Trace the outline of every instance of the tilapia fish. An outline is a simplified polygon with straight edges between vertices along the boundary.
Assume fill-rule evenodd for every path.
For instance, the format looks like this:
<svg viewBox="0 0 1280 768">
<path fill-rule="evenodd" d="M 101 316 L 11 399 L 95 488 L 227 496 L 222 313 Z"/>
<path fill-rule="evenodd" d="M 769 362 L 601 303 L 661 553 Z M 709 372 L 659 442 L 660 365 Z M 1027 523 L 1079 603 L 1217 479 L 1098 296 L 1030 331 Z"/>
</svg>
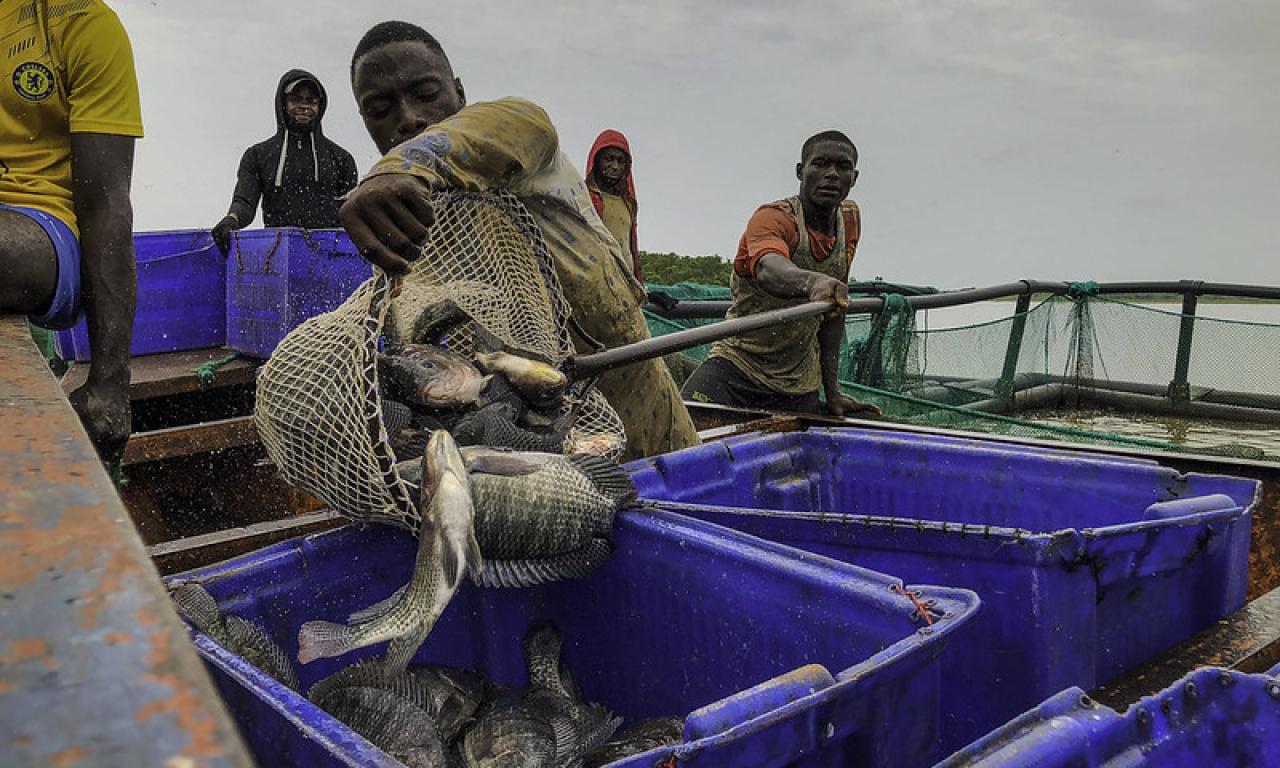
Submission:
<svg viewBox="0 0 1280 768">
<path fill-rule="evenodd" d="M 465 359 L 450 351 L 426 344 L 409 344 L 390 348 L 378 355 L 378 375 L 383 387 L 385 397 L 408 404 L 433 409 L 459 408 L 476 403 L 487 379 Z"/>
<path fill-rule="evenodd" d="M 476 536 L 485 558 L 515 559 L 548 557 L 577 550 L 595 537 L 609 537 L 616 510 L 635 499 L 635 491 L 626 472 L 615 463 L 599 457 L 569 456 L 546 453 L 506 451 L 474 446 L 461 449 L 470 477 L 475 510 Z"/>
<path fill-rule="evenodd" d="M 523 451 L 562 453 L 573 417 L 572 411 L 564 414 L 561 421 L 545 432 L 539 432 L 516 426 L 518 415 L 514 407 L 504 402 L 496 402 L 464 416 L 456 423 L 451 431 L 459 445 L 466 446 L 473 445 L 506 448 Z"/>
<path fill-rule="evenodd" d="M 375 688 L 386 690 L 429 714 L 434 722 L 444 743 L 451 744 L 472 721 L 472 717 L 482 701 L 485 693 L 485 681 L 478 674 L 464 670 L 436 665 L 413 666 L 403 673 L 390 670 L 381 660 L 367 660 L 345 668 L 313 685 L 307 694 L 310 700 L 320 706 L 339 689 L 352 687 Z"/>
<path fill-rule="evenodd" d="M 314 703 L 376 746 L 411 768 L 437 768 L 450 765 L 446 742 L 431 714 L 396 692 L 384 687 L 349 685 L 334 688 L 313 699 Z"/>
<path fill-rule="evenodd" d="M 620 722 L 599 704 L 583 704 L 568 694 L 577 690 L 561 663 L 559 633 L 547 625 L 535 625 L 525 637 L 524 647 L 531 685 L 526 688 L 508 691 L 484 707 L 475 724 L 466 732 L 462 744 L 462 755 L 467 768 L 530 768 L 571 766 L 610 737 Z"/>
<path fill-rule="evenodd" d="M 198 629 L 216 642 L 292 689 L 299 690 L 298 676 L 289 658 L 261 626 L 233 615 L 224 615 L 212 596 L 200 584 L 188 583 L 175 588 L 171 595 L 180 614 L 186 618 Z"/>
<path fill-rule="evenodd" d="M 479 354 L 475 356 L 476 363 L 485 374 L 503 374 L 517 390 L 529 401 L 535 404 L 544 404 L 553 402 L 562 397 L 569 383 L 566 375 L 556 368 L 543 362 L 499 351 Z"/>
<path fill-rule="evenodd" d="M 322 621 L 306 622 L 299 631 L 299 661 L 305 664 L 315 659 L 341 655 L 352 650 L 388 640 L 387 669 L 396 672 L 403 672 L 456 591 L 466 569 L 479 570 L 482 561 L 473 526 L 473 506 L 467 473 L 457 446 L 446 431 L 438 430 L 432 434 L 422 461 L 421 507 L 422 511 L 418 551 L 410 583 L 390 598 L 352 616 L 352 624 L 338 624 Z"/>
<path fill-rule="evenodd" d="M 582 768 L 599 768 L 635 755 L 660 747 L 677 745 L 683 742 L 683 719 L 678 717 L 664 717 L 640 721 L 624 729 L 585 756 L 582 763 Z"/>
</svg>

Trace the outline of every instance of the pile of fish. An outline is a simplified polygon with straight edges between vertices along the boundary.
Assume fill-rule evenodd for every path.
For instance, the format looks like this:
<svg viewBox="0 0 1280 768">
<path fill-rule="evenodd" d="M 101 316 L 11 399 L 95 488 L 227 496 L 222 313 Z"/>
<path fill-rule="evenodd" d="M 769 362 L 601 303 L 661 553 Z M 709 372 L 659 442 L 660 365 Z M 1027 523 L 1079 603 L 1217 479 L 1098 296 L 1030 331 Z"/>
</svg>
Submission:
<svg viewBox="0 0 1280 768">
<path fill-rule="evenodd" d="M 383 418 L 393 452 L 401 459 L 417 459 L 431 430 L 448 429 L 460 446 L 479 445 L 537 452 L 603 455 L 620 449 L 621 436 L 602 434 L 569 438 L 577 411 L 567 397 L 569 379 L 546 360 L 533 359 L 527 351 L 516 354 L 479 324 L 469 324 L 477 351 L 472 361 L 436 344 L 442 336 L 468 319 L 454 304 L 447 302 L 423 315 L 436 320 L 419 324 L 413 336 L 418 342 L 389 346 L 378 354 L 377 363 Z"/>
<path fill-rule="evenodd" d="M 540 621 L 530 627 L 522 642 L 529 684 L 518 688 L 499 684 L 474 671 L 439 665 L 413 665 L 402 668 L 385 660 L 361 661 L 315 683 L 306 693 L 307 699 L 410 768 L 424 767 L 463 768 L 560 768 L 564 766 L 598 767 L 662 746 L 681 743 L 683 727 L 681 717 L 643 719 L 618 733 L 621 721 L 600 704 L 585 701 L 578 683 L 561 657 L 562 638 L 552 624 Z M 208 592 L 198 584 L 184 584 L 171 593 L 179 611 L 201 631 L 293 689 L 300 690 L 298 678 L 289 660 L 262 628 L 238 617 L 224 615 Z"/>
<path fill-rule="evenodd" d="M 470 671 L 436 665 L 415 665 L 402 672 L 390 672 L 382 662 L 361 662 L 315 684 L 308 693 L 309 700 L 408 766 L 464 766 L 468 768 L 561 768 L 565 766 L 600 766 L 657 747 L 681 742 L 682 722 L 674 717 L 641 721 L 614 737 L 621 721 L 600 704 L 584 701 L 578 684 L 561 658 L 561 636 L 549 623 L 535 623 L 524 636 L 523 647 L 529 682 L 527 686 L 509 688 Z"/>
</svg>

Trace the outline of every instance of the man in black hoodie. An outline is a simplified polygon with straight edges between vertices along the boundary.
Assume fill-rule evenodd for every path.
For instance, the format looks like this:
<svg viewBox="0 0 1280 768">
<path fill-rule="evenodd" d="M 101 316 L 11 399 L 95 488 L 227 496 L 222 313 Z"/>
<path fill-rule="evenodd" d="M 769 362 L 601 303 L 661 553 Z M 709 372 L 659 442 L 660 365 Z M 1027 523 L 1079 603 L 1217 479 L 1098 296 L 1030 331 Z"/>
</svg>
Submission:
<svg viewBox="0 0 1280 768">
<path fill-rule="evenodd" d="M 274 136 L 247 149 L 240 163 L 237 182 L 228 214 L 212 230 L 213 238 L 225 255 L 228 250 L 232 231 L 248 225 L 253 219 L 261 196 L 264 227 L 335 228 L 341 226 L 338 218 L 339 198 L 356 185 L 357 173 L 352 155 L 322 134 L 321 123 L 328 97 L 316 76 L 303 70 L 293 68 L 280 79 L 275 98 L 277 131 Z"/>
</svg>

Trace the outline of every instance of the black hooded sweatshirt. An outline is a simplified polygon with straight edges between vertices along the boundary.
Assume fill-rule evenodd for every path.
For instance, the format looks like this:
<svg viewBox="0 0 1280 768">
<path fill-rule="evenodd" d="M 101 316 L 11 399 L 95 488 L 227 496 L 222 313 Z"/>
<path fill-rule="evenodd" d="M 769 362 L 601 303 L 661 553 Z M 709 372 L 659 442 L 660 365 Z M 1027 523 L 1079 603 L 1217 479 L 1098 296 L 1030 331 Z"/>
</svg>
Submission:
<svg viewBox="0 0 1280 768">
<path fill-rule="evenodd" d="M 341 226 L 338 217 L 339 199 L 357 184 L 357 171 L 352 155 L 322 134 L 321 122 L 327 106 L 327 94 L 318 79 L 304 70 L 292 69 L 280 79 L 275 96 L 277 131 L 273 137 L 252 146 L 245 151 L 239 166 L 237 182 L 229 212 L 235 214 L 242 228 L 253 220 L 260 196 L 262 200 L 264 227 L 335 228 Z M 309 126 L 294 129 L 289 126 L 285 109 L 285 87 L 299 80 L 309 81 L 315 85 L 320 99 L 316 117 Z"/>
</svg>

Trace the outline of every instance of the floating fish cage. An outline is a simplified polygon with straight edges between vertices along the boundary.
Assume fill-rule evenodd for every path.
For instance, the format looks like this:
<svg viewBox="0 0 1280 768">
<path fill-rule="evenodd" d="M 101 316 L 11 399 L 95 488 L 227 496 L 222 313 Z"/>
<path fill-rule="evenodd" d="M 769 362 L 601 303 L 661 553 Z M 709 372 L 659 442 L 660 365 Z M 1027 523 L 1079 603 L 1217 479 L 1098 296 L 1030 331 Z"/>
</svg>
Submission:
<svg viewBox="0 0 1280 768">
<path fill-rule="evenodd" d="M 942 747 L 954 750 L 1066 686 L 1094 687 L 1123 674 L 1245 604 L 1251 512 L 1259 494 L 1259 482 L 1223 476 L 1178 473 L 1153 462 L 953 438 L 881 433 L 856 429 L 813 429 L 803 432 L 736 437 L 628 464 L 640 496 L 689 516 L 914 581 L 973 589 L 984 603 L 981 612 L 946 645 Z"/>
<path fill-rule="evenodd" d="M 845 393 L 873 402 L 894 420 L 923 426 L 953 428 L 1015 436 L 1270 460 L 1280 459 L 1280 439 L 1265 439 L 1280 423 L 1280 391 L 1271 361 L 1280 337 L 1280 287 L 1206 283 L 1201 281 L 1074 283 L 1026 280 L 978 288 L 948 291 L 878 282 L 852 284 L 838 375 Z M 668 300 L 644 307 L 652 335 L 659 336 L 721 320 L 730 303 L 726 287 L 681 284 L 648 286 L 652 294 L 665 294 Z M 708 353 L 705 345 L 672 357 L 671 369 L 681 377 Z M 965 318 L 942 328 L 933 312 Z M 1232 426 L 1248 430 L 1251 440 L 1232 434 Z M 989 303 L 975 312 L 974 304 Z"/>
<path fill-rule="evenodd" d="M 527 682 L 520 638 L 534 620 L 553 621 L 564 639 L 563 659 L 581 686 L 585 700 L 599 702 L 626 722 L 672 714 L 684 719 L 683 741 L 611 764 L 649 768 L 674 757 L 681 766 L 927 766 L 938 758 L 939 703 L 946 676 L 940 662 L 945 646 L 980 606 L 971 591 L 925 586 L 904 588 L 898 579 L 658 510 L 620 512 L 614 531 L 615 553 L 592 577 L 524 589 L 482 589 L 463 584 L 414 660 L 475 670 L 506 686 Z M 352 526 L 288 541 L 220 564 L 170 577 L 168 584 L 200 582 L 226 612 L 260 624 L 295 659 L 299 626 L 312 619 L 343 620 L 350 613 L 388 595 L 408 579 L 417 542 L 410 535 L 386 525 Z M 251 750 L 264 765 L 396 765 L 389 757 L 302 697 L 197 632 L 195 642 Z M 340 658 L 319 660 L 298 668 L 303 690 L 342 667 L 383 652 L 377 645 Z"/>
</svg>

